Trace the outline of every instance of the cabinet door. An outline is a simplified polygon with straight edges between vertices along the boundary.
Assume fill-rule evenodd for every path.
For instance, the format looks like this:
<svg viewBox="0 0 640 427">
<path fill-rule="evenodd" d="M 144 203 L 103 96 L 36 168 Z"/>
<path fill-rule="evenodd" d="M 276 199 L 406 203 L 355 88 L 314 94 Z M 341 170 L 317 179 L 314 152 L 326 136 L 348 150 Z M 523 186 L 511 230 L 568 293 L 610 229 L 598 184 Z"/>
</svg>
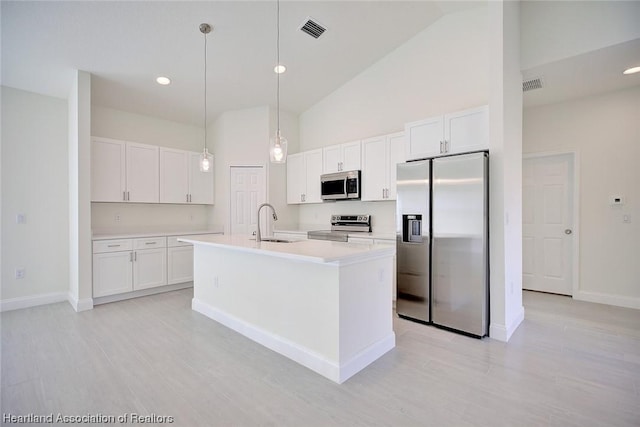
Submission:
<svg viewBox="0 0 640 427">
<path fill-rule="evenodd" d="M 135 202 L 159 203 L 159 147 L 150 145 L 127 142 L 126 147 L 126 161 L 127 181 L 128 201 Z"/>
<path fill-rule="evenodd" d="M 342 144 L 342 171 L 361 170 L 361 141 L 355 141 L 348 143 Z"/>
<path fill-rule="evenodd" d="M 200 153 L 190 152 L 189 154 L 189 185 L 190 203 L 199 204 L 214 204 L 214 190 L 215 158 L 212 166 L 208 172 L 201 172 L 199 164 L 200 162 Z"/>
<path fill-rule="evenodd" d="M 443 116 L 439 116 L 411 123 L 405 124 L 406 143 L 405 148 L 406 160 L 411 160 L 437 156 L 441 154 L 441 144 L 444 140 L 444 120 Z"/>
<path fill-rule="evenodd" d="M 305 166 L 306 188 L 304 193 L 305 195 L 305 203 L 321 203 L 321 186 L 320 177 L 323 169 L 323 150 L 320 149 L 309 151 L 304 153 L 305 157 Z"/>
<path fill-rule="evenodd" d="M 288 155 L 287 162 L 287 204 L 298 204 L 302 203 L 302 196 L 305 190 L 304 187 L 306 184 L 306 178 L 304 166 L 304 153 L 298 153 L 296 154 Z"/>
<path fill-rule="evenodd" d="M 397 196 L 397 164 L 405 162 L 405 134 L 401 131 L 400 133 L 392 134 L 387 136 L 387 167 L 388 169 L 387 200 L 396 200 Z"/>
<path fill-rule="evenodd" d="M 323 147 L 323 166 L 322 173 L 332 173 L 340 171 L 340 166 L 342 159 L 341 145 L 331 145 L 333 146 Z"/>
<path fill-rule="evenodd" d="M 385 197 L 385 192 L 387 180 L 386 140 L 384 136 L 367 139 L 362 141 L 362 176 L 361 174 L 362 183 L 361 187 L 362 191 L 361 197 L 363 201 L 368 201 L 383 200 Z"/>
<path fill-rule="evenodd" d="M 169 247 L 167 251 L 167 259 L 168 285 L 193 281 L 193 246 L 181 246 L 177 247 Z"/>
<path fill-rule="evenodd" d="M 132 280 L 132 251 L 119 252 L 99 253 L 93 255 L 93 298 L 133 291 Z"/>
<path fill-rule="evenodd" d="M 187 203 L 189 190 L 188 181 L 188 157 L 189 153 L 185 151 L 166 148 L 159 148 L 160 168 L 159 172 L 160 176 L 160 203 Z"/>
<path fill-rule="evenodd" d="M 445 125 L 445 139 L 447 142 L 447 153 L 463 153 L 488 149 L 489 145 L 488 105 L 487 106 L 471 109 L 451 114 L 445 115 L 444 121 Z"/>
<path fill-rule="evenodd" d="M 133 289 L 137 290 L 160 286 L 167 284 L 167 267 L 166 262 L 167 252 L 166 248 L 160 248 L 156 249 L 151 249 L 134 251 L 133 276 Z"/>
<path fill-rule="evenodd" d="M 123 202 L 126 189 L 126 163 L 125 159 L 126 153 L 126 142 L 102 138 L 92 138 L 91 149 L 91 200 L 97 202 Z"/>
</svg>

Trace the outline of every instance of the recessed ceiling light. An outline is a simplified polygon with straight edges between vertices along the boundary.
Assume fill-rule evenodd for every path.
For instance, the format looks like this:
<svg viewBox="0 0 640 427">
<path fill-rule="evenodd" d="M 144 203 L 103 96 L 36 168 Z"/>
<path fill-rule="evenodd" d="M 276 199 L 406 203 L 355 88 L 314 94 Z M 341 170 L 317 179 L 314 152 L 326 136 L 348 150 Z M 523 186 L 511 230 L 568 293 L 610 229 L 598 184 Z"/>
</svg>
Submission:
<svg viewBox="0 0 640 427">
<path fill-rule="evenodd" d="M 623 74 L 628 75 L 628 74 L 632 74 L 640 72 L 640 66 L 636 66 L 638 67 L 634 67 L 626 69 L 623 73 Z"/>
<path fill-rule="evenodd" d="M 168 85 L 172 82 L 171 81 L 168 77 L 161 76 L 156 78 L 156 82 L 161 85 Z"/>
<path fill-rule="evenodd" d="M 274 72 L 278 74 L 281 74 L 285 72 L 286 70 L 286 66 L 280 64 L 274 67 Z"/>
</svg>

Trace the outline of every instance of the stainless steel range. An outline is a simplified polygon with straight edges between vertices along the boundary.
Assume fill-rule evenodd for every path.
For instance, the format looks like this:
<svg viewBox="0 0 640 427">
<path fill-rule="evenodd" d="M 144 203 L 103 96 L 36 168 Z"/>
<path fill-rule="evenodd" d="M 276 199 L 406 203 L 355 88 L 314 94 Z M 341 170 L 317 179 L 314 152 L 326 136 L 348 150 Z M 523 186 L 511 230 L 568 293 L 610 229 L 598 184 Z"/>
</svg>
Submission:
<svg viewBox="0 0 640 427">
<path fill-rule="evenodd" d="M 324 230 L 310 231 L 307 233 L 308 239 L 348 242 L 348 234 L 356 232 L 371 232 L 371 216 L 367 214 L 365 215 L 332 215 L 331 220 L 331 230 Z"/>
</svg>

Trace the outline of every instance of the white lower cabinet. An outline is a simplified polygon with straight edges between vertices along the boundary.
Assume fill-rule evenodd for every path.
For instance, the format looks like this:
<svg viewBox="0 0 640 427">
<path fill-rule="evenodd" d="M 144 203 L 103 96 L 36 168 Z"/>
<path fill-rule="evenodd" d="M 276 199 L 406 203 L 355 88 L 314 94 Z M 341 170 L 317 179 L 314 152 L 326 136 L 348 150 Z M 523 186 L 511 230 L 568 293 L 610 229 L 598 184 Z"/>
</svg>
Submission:
<svg viewBox="0 0 640 427">
<path fill-rule="evenodd" d="M 151 238 L 108 240 L 94 241 L 93 246 L 93 297 L 102 297 L 165 285 L 167 284 L 167 264 L 166 237 L 154 237 Z"/>
<path fill-rule="evenodd" d="M 133 283 L 132 279 L 133 265 L 131 261 L 132 253 L 130 250 L 125 252 L 98 253 L 93 255 L 93 297 L 100 297 L 133 291 Z"/>
<path fill-rule="evenodd" d="M 168 285 L 193 281 L 193 245 L 178 241 L 178 237 L 169 237 L 167 242 L 168 246 L 167 251 L 168 266 L 167 270 L 168 274 Z"/>
</svg>

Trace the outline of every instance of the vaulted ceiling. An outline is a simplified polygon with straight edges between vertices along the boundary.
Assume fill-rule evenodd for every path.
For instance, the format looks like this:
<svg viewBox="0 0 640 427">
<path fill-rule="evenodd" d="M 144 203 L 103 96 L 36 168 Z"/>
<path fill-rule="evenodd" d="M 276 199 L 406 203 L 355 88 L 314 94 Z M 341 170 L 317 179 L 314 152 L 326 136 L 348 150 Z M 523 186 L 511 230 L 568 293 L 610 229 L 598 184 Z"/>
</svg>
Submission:
<svg viewBox="0 0 640 427">
<path fill-rule="evenodd" d="M 99 105 L 194 124 L 202 124 L 204 95 L 204 38 L 198 26 L 205 22 L 215 27 L 208 37 L 208 121 L 223 111 L 276 103 L 276 89 L 276 5 L 276 1 L 240 1 L 176 2 L 136 1 L 114 2 L 88 1 L 56 2 L 2 1 L 2 85 L 62 98 L 68 97 L 74 68 L 92 73 L 92 103 Z M 282 1 L 280 5 L 281 62 L 287 65 L 287 72 L 281 75 L 281 108 L 294 113 L 301 113 L 363 70 L 447 13 L 474 6 L 479 2 L 411 1 Z M 328 28 L 320 38 L 315 39 L 298 29 L 310 17 Z M 171 77 L 172 85 L 160 87 L 154 79 L 161 75 Z"/>
</svg>

